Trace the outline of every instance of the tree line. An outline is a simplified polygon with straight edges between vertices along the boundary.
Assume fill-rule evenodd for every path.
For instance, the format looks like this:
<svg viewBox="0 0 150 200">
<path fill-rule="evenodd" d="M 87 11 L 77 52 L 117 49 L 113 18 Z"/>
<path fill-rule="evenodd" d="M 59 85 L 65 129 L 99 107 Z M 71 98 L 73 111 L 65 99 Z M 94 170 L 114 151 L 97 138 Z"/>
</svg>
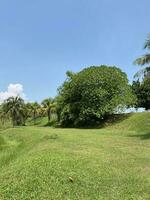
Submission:
<svg viewBox="0 0 150 200">
<path fill-rule="evenodd" d="M 34 123 L 34 125 L 36 124 L 36 120 L 37 118 L 47 116 L 48 120 L 48 124 L 50 124 L 51 119 L 51 115 L 54 111 L 55 113 L 56 104 L 53 98 L 48 98 L 42 101 L 41 104 L 37 102 L 35 102 L 29 103 L 31 102 L 25 103 L 25 102 L 21 97 L 17 96 L 15 97 L 11 97 L 5 100 L 3 104 L 1 105 L 0 109 L 0 113 L 1 119 L 4 119 L 4 117 L 10 118 L 12 120 L 12 124 L 13 126 L 26 125 L 26 121 L 29 119 L 32 119 Z"/>
<path fill-rule="evenodd" d="M 4 102 L 0 107 L 0 117 L 3 122 L 5 118 L 11 119 L 13 126 L 26 125 L 26 122 L 31 118 L 36 125 L 36 118 L 43 117 L 47 116 L 47 124 L 50 125 L 51 117 L 54 112 L 57 117 L 57 124 L 65 127 L 72 126 L 81 126 L 98 123 L 102 120 L 104 120 L 115 113 L 120 112 L 130 107 L 136 107 L 134 108 L 142 107 L 146 109 L 146 110 L 150 109 L 150 67 L 147 66 L 142 68 L 135 76 L 136 80 L 133 81 L 132 85 L 129 84 L 127 76 L 121 69 L 115 66 L 110 66 L 103 65 L 99 66 L 92 66 L 84 69 L 78 73 L 74 73 L 70 71 L 67 72 L 67 78 L 63 84 L 58 90 L 58 96 L 54 98 L 48 98 L 44 100 L 40 103 L 35 102 L 31 103 L 30 102 L 26 103 L 21 97 L 11 97 L 4 101 Z M 148 53 L 143 56 L 135 60 L 135 64 L 143 66 L 150 63 L 150 54 Z M 148 36 L 144 46 L 145 49 L 150 50 L 150 36 Z"/>
</svg>

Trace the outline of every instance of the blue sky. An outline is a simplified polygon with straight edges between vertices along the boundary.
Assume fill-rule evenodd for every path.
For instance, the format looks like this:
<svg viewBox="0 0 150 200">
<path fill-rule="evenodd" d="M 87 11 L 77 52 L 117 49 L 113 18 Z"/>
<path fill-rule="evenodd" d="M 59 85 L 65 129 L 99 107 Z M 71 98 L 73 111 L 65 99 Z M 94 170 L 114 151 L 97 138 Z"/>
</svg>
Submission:
<svg viewBox="0 0 150 200">
<path fill-rule="evenodd" d="M 115 65 L 119 67 L 128 74 L 129 80 L 131 81 L 134 73 L 140 68 L 133 65 L 133 60 L 144 53 L 142 49 L 146 36 L 150 31 L 149 26 L 150 14 L 149 10 L 150 6 L 150 0 L 144 0 L 141 1 L 133 0 L 70 0 L 0 0 L 0 88 L 0 92 L 6 92 L 8 85 L 18 83 L 22 84 L 24 88 L 24 92 L 29 100 L 35 100 L 39 101 L 47 97 L 57 95 L 57 89 L 65 79 L 65 71 L 70 70 L 76 72 L 88 66 L 105 64 L 108 65 Z"/>
</svg>

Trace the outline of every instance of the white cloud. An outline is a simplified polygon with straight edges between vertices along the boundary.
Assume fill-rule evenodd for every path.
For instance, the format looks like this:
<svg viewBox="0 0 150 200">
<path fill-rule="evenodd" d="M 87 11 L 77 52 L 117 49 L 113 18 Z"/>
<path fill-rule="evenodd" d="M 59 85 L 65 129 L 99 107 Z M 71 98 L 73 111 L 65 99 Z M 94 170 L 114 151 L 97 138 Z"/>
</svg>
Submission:
<svg viewBox="0 0 150 200">
<path fill-rule="evenodd" d="M 7 87 L 7 91 L 1 92 L 0 93 L 0 104 L 4 102 L 3 101 L 10 97 L 14 97 L 19 96 L 24 99 L 26 99 L 26 96 L 24 92 L 23 85 L 18 83 L 19 84 L 9 84 L 8 89 Z"/>
</svg>

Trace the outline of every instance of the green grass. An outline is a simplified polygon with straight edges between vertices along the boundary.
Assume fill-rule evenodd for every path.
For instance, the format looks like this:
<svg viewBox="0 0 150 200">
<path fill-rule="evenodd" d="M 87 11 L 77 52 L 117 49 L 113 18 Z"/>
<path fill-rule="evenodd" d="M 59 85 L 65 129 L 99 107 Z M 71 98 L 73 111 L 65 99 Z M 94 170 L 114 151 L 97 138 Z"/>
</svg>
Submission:
<svg viewBox="0 0 150 200">
<path fill-rule="evenodd" d="M 35 120 L 35 125 L 38 126 L 46 126 L 46 125 L 48 122 L 47 117 L 40 117 Z M 33 119 L 29 119 L 26 123 L 27 126 L 34 126 L 34 120 Z"/>
<path fill-rule="evenodd" d="M 141 113 L 128 116 L 116 123 L 109 124 L 105 128 L 99 129 L 59 129 L 44 127 L 27 127 L 11 128 L 0 132 L 0 200 L 89 200 L 150 200 L 150 113 Z M 72 177 L 73 181 L 70 181 L 69 177 Z"/>
<path fill-rule="evenodd" d="M 51 126 L 55 124 L 57 119 L 56 114 L 52 114 L 51 117 L 51 121 L 49 125 L 48 122 L 48 118 L 46 117 L 42 117 L 36 118 L 35 123 L 36 126 L 41 127 Z M 34 120 L 33 119 L 29 119 L 26 123 L 27 126 L 34 126 Z"/>
</svg>

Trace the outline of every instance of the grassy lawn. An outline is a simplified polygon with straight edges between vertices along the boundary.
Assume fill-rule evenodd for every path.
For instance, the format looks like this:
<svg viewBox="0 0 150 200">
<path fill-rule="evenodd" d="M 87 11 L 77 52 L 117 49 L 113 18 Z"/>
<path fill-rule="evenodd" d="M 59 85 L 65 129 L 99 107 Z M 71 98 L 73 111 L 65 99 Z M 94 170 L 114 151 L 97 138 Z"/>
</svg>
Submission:
<svg viewBox="0 0 150 200">
<path fill-rule="evenodd" d="M 11 128 L 0 132 L 0 200 L 88 200 L 150 200 L 150 113 L 141 113 L 129 116 L 125 119 L 101 129 L 59 129 L 44 127 L 35 127 L 31 126 L 27 127 Z M 72 181 L 68 178 L 71 177 Z"/>
</svg>

